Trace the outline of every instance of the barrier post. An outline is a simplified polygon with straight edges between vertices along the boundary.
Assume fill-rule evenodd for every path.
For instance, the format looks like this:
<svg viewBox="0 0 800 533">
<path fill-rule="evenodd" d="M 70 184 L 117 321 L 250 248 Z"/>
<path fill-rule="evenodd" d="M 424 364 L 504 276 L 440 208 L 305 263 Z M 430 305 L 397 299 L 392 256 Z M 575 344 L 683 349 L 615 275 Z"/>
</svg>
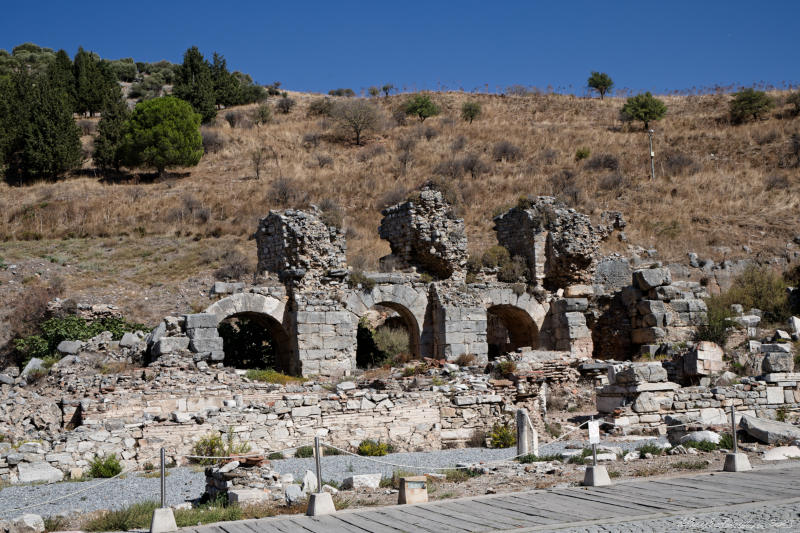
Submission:
<svg viewBox="0 0 800 533">
<path fill-rule="evenodd" d="M 330 493 L 324 492 L 322 490 L 321 451 L 320 439 L 317 435 L 314 440 L 314 450 L 317 481 L 317 491 L 309 495 L 309 501 L 306 513 L 307 516 L 315 516 L 335 513 L 336 510 Z"/>
<path fill-rule="evenodd" d="M 726 455 L 723 471 L 728 472 L 739 472 L 752 470 L 749 460 L 746 454 L 738 452 L 738 446 L 736 430 L 735 407 L 732 402 L 730 407 L 731 419 L 731 432 L 733 447 L 732 452 Z"/>
<path fill-rule="evenodd" d="M 592 446 L 593 456 L 593 462 L 592 466 L 587 466 L 583 483 L 584 486 L 605 486 L 611 484 L 610 479 L 605 466 L 601 465 L 597 465 L 597 460 L 596 447 L 599 442 L 599 422 L 594 420 L 592 416 L 592 420 L 588 423 L 589 437 L 589 441 Z"/>
<path fill-rule="evenodd" d="M 150 533 L 168 533 L 176 531 L 178 529 L 175 521 L 173 509 L 166 507 L 166 484 L 165 479 L 166 475 L 165 468 L 165 450 L 162 446 L 160 450 L 160 487 L 161 497 L 160 508 L 154 510 L 151 522 Z"/>
</svg>

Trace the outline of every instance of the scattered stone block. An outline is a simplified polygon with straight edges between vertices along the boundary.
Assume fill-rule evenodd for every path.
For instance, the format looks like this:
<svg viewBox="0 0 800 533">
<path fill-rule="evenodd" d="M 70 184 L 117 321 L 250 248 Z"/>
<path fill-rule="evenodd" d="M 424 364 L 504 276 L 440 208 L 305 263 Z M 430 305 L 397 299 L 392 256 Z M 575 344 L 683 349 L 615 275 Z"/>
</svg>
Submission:
<svg viewBox="0 0 800 533">
<path fill-rule="evenodd" d="M 740 425 L 748 434 L 764 443 L 772 444 L 792 442 L 796 439 L 800 439 L 800 427 L 785 423 L 745 415 L 741 417 Z"/>
<path fill-rule="evenodd" d="M 348 489 L 368 488 L 375 489 L 380 487 L 381 474 L 377 473 L 378 474 L 365 474 L 355 475 L 348 477 L 343 480 L 343 488 Z"/>
<path fill-rule="evenodd" d="M 43 518 L 36 514 L 25 514 L 11 521 L 9 533 L 43 533 L 45 530 L 45 526 Z"/>
<path fill-rule="evenodd" d="M 780 446 L 766 451 L 762 454 L 762 459 L 766 461 L 784 460 L 791 459 L 800 459 L 800 448 L 797 446 Z"/>
<path fill-rule="evenodd" d="M 65 340 L 60 342 L 56 348 L 59 353 L 66 355 L 74 355 L 78 353 L 83 346 L 83 342 L 75 340 Z"/>
<path fill-rule="evenodd" d="M 780 352 L 768 352 L 765 356 L 762 362 L 762 369 L 764 373 L 790 373 L 794 371 L 794 359 L 792 353 Z"/>
<path fill-rule="evenodd" d="M 43 462 L 22 462 L 18 464 L 18 483 L 52 483 L 62 481 L 64 477 L 63 471 L 53 467 L 47 463 Z"/>
<path fill-rule="evenodd" d="M 26 364 L 21 373 L 19 377 L 25 378 L 31 373 L 35 371 L 44 370 L 43 361 L 42 359 L 34 357 Z"/>
<path fill-rule="evenodd" d="M 646 291 L 659 286 L 670 285 L 672 282 L 671 274 L 668 268 L 656 268 L 652 269 L 645 269 L 634 271 L 633 277 L 634 285 L 641 290 Z"/>
<path fill-rule="evenodd" d="M 295 484 L 291 484 L 286 486 L 284 493 L 285 499 L 287 504 L 292 505 L 299 502 L 305 497 L 305 493 L 301 489 L 300 485 Z"/>
<path fill-rule="evenodd" d="M 690 432 L 680 438 L 680 443 L 684 444 L 691 441 L 698 442 L 709 442 L 715 444 L 719 444 L 721 438 L 720 434 L 713 431 L 706 430 L 704 431 L 698 431 Z"/>
<path fill-rule="evenodd" d="M 245 504 L 249 504 L 269 501 L 271 498 L 271 494 L 263 490 L 255 489 L 229 489 L 227 493 L 229 503 Z"/>
</svg>

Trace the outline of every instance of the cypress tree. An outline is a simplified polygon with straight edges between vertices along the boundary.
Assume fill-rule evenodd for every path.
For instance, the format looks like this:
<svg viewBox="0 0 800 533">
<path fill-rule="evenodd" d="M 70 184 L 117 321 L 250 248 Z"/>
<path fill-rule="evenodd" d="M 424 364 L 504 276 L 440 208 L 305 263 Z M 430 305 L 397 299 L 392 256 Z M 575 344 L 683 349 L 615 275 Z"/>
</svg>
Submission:
<svg viewBox="0 0 800 533">
<path fill-rule="evenodd" d="M 50 65 L 47 73 L 49 82 L 54 89 L 58 89 L 64 91 L 67 97 L 71 109 L 76 110 L 76 85 L 72 62 L 67 53 L 63 49 L 58 51 L 53 61 Z"/>
<path fill-rule="evenodd" d="M 203 122 L 207 122 L 213 119 L 216 115 L 214 86 L 210 64 L 203 56 L 195 45 L 184 53 L 182 65 L 179 66 L 173 90 L 173 94 L 179 98 L 190 103 L 196 112 L 200 114 Z"/>
<path fill-rule="evenodd" d="M 227 107 L 239 104 L 241 99 L 239 92 L 239 81 L 228 71 L 226 61 L 222 55 L 214 52 L 212 62 L 211 69 L 214 86 L 215 102 L 217 106 L 223 106 Z"/>
<path fill-rule="evenodd" d="M 118 86 L 108 99 L 102 111 L 102 117 L 98 125 L 98 134 L 95 140 L 93 157 L 96 166 L 104 170 L 112 169 L 119 172 L 122 161 L 122 153 L 121 146 L 125 131 L 126 123 L 130 113 L 126 102 Z"/>
</svg>

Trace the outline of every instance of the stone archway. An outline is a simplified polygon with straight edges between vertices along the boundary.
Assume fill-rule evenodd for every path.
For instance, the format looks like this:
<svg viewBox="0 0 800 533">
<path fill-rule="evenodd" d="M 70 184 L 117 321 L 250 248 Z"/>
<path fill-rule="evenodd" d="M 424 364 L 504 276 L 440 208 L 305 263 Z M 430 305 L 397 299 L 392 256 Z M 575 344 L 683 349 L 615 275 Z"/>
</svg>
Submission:
<svg viewBox="0 0 800 533">
<path fill-rule="evenodd" d="M 365 315 L 367 311 L 377 306 L 381 306 L 390 309 L 399 315 L 409 334 L 409 349 L 413 358 L 420 358 L 425 355 L 421 340 L 422 336 L 421 328 L 424 323 L 426 310 L 428 303 L 427 288 L 423 286 L 418 287 L 396 284 L 378 284 L 369 291 L 355 290 L 350 293 L 346 302 L 347 308 L 359 319 Z"/>
<path fill-rule="evenodd" d="M 484 301 L 487 312 L 487 341 L 490 358 L 523 347 L 540 348 L 542 341 L 539 336 L 547 314 L 548 307 L 539 303 L 534 297 L 527 293 L 517 294 L 512 287 L 491 288 L 486 294 Z"/>
<path fill-rule="evenodd" d="M 296 336 L 294 332 L 293 322 L 286 312 L 287 305 L 284 301 L 271 296 L 252 293 L 240 293 L 223 298 L 210 306 L 203 312 L 215 315 L 217 319 L 217 326 L 221 322 L 228 319 L 244 318 L 254 322 L 263 327 L 275 343 L 275 365 L 277 370 L 292 374 L 300 374 L 300 365 L 297 350 Z"/>
</svg>

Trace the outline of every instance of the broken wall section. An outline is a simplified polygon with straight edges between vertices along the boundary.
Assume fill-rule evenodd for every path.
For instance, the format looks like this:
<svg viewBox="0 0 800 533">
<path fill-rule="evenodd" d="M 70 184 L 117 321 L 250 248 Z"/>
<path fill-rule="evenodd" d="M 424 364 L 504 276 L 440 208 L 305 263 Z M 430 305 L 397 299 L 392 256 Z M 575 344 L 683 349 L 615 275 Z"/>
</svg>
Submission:
<svg viewBox="0 0 800 533">
<path fill-rule="evenodd" d="M 379 230 L 380 237 L 388 241 L 393 253 L 380 259 L 384 266 L 392 266 L 400 270 L 414 267 L 439 279 L 464 279 L 467 256 L 467 239 L 463 219 L 456 218 L 451 206 L 445 200 L 441 192 L 430 187 L 424 187 L 416 198 L 388 208 L 382 211 L 383 216 Z"/>
</svg>

